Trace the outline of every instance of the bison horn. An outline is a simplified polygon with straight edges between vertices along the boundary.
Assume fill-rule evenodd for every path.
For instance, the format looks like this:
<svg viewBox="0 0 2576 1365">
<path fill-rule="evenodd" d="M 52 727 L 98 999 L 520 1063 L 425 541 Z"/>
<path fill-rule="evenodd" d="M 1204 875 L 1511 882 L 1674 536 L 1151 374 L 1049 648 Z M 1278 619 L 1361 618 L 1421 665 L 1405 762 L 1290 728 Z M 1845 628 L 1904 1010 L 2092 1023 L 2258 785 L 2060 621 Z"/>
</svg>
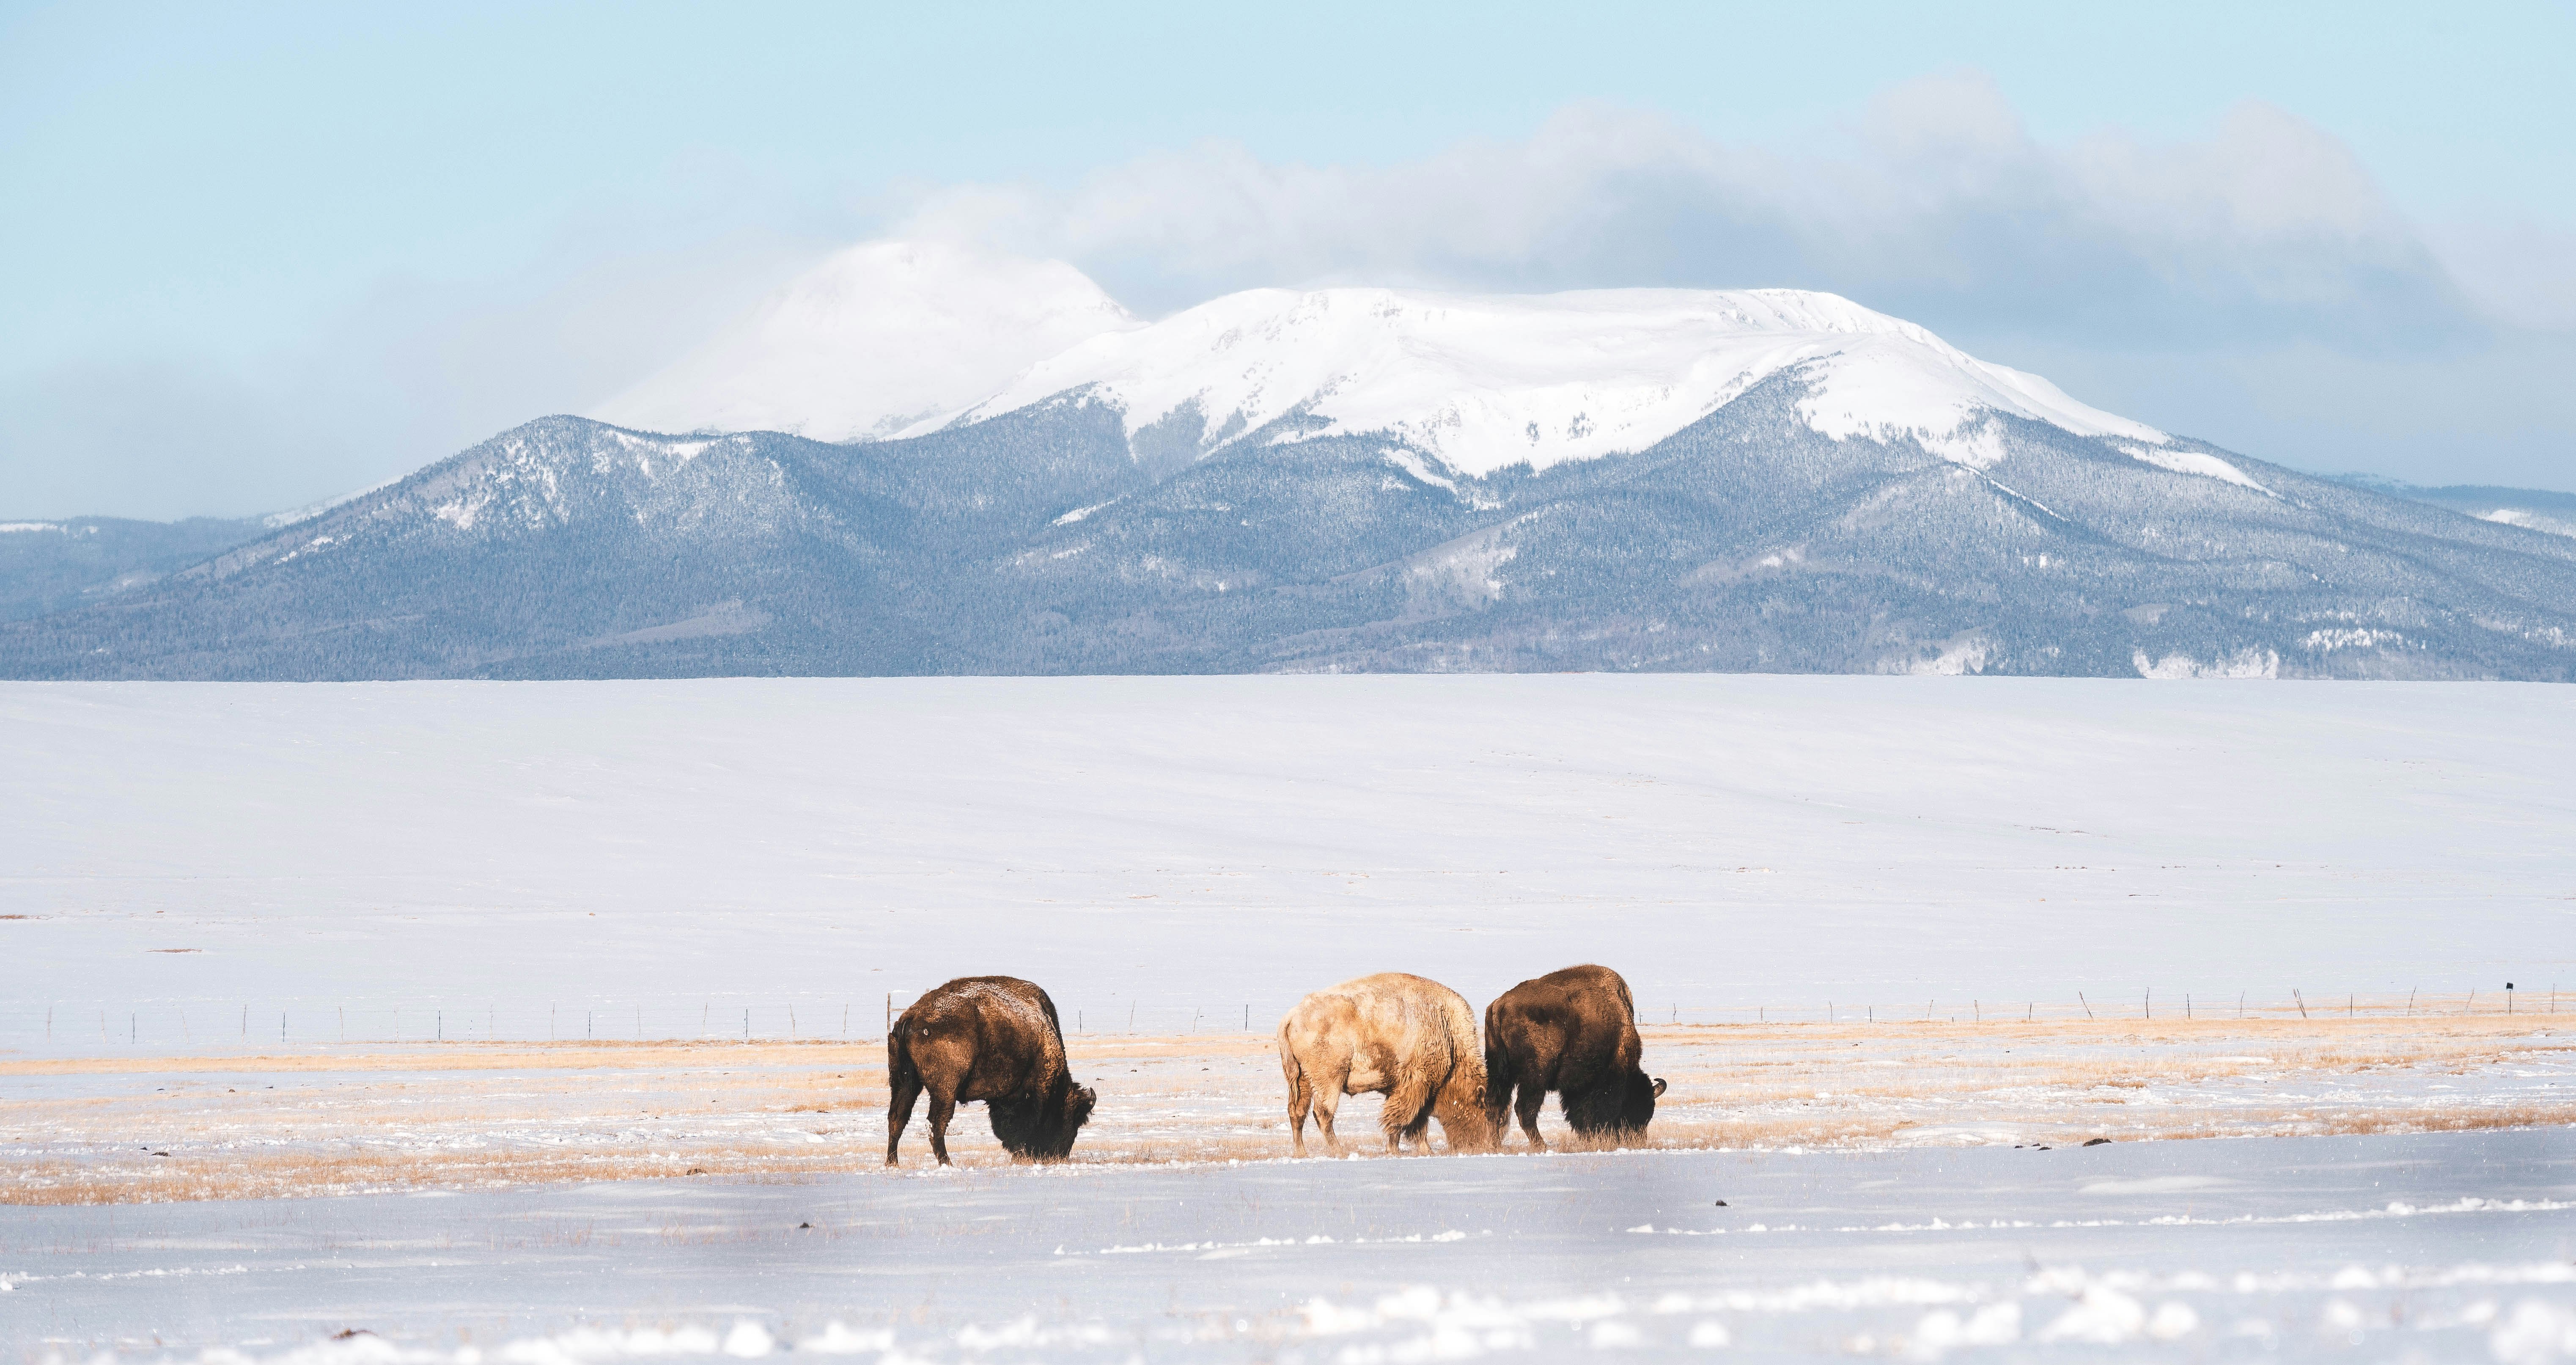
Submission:
<svg viewBox="0 0 2576 1365">
<path fill-rule="evenodd" d="M 1666 1081 L 1662 1078 L 1654 1078 L 1652 1092 L 1657 1097 L 1661 1097 L 1666 1091 Z"/>
</svg>

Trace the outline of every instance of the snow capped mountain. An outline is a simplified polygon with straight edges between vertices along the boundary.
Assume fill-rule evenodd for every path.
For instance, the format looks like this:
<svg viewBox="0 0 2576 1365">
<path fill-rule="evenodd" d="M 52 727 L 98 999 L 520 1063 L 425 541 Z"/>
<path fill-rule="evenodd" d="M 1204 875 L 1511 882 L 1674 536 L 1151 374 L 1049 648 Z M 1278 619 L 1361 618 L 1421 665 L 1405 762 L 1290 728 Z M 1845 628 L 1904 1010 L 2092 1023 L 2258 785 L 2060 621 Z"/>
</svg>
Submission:
<svg viewBox="0 0 2576 1365">
<path fill-rule="evenodd" d="M 1808 386 L 1799 413 L 1820 434 L 1885 441 L 1909 435 L 1948 458 L 1984 469 L 2002 457 L 1989 417 L 1996 412 L 2048 422 L 2077 435 L 2120 437 L 2135 457 L 2179 471 L 2249 482 L 2218 458 L 2167 451 L 2163 432 L 2077 403 L 2043 378 L 1973 359 L 1924 329 L 1829 294 L 1800 291 L 1597 290 L 1538 296 L 1479 296 L 1352 288 L 1314 291 L 1256 290 L 1223 297 L 1148 327 L 1098 335 L 1028 369 L 997 394 L 959 413 L 917 424 L 907 435 L 1008 412 L 1079 389 L 1122 411 L 1132 434 L 1178 418 L 1192 425 L 1203 452 L 1292 415 L 1302 419 L 1266 436 L 1270 442 L 1381 432 L 1469 477 L 1525 462 L 1535 468 L 1645 449 L 1780 373 L 1796 371 Z"/>
<path fill-rule="evenodd" d="M 2468 514 L 2314 478 L 2086 407 L 2039 378 L 1975 360 L 1921 328 L 1827 294 L 1639 290 L 1489 298 L 1370 289 L 1248 291 L 1143 325 L 1071 268 L 882 243 L 841 254 L 698 355 L 605 411 L 626 423 L 540 418 L 366 494 L 273 523 L 192 566 L 105 556 L 51 531 L 0 536 L 47 586 L 18 621 L 0 594 L 0 675 L 23 677 L 596 677 L 753 674 L 1621 669 L 2576 680 L 2576 542 L 2501 517 L 2538 504 L 2466 489 Z M 56 608 L 125 570 L 110 601 Z"/>
<path fill-rule="evenodd" d="M 1478 478 L 1521 463 L 1535 469 L 1646 449 L 1784 372 L 1806 387 L 1798 412 L 1812 430 L 1837 439 L 1914 440 L 1947 459 L 1982 470 L 2003 459 L 1995 414 L 2045 421 L 2078 436 L 2116 438 L 2125 454 L 2160 468 L 2262 489 L 2224 458 L 2179 447 L 2157 429 L 2080 404 L 2040 377 L 1974 359 L 1922 328 L 1829 294 L 1792 290 L 1593 290 L 1536 296 L 1466 295 L 1366 288 L 1252 290 L 1223 297 L 1149 325 L 1133 317 L 1076 268 L 932 242 L 873 242 L 838 253 L 690 356 L 591 415 L 633 429 L 680 432 L 780 431 L 828 441 L 928 435 L 1077 393 L 1111 407 L 1164 458 L 1202 456 L 1250 434 L 1270 445 L 1341 435 L 1381 435 L 1448 472 Z"/>
<path fill-rule="evenodd" d="M 928 413 L 947 412 L 983 398 L 1028 366 L 1094 335 L 1143 325 L 1070 265 L 994 255 L 936 242 L 874 242 L 843 250 L 787 286 L 691 354 L 589 414 L 618 426 L 665 432 L 781 431 L 827 442 L 882 437 Z"/>
</svg>

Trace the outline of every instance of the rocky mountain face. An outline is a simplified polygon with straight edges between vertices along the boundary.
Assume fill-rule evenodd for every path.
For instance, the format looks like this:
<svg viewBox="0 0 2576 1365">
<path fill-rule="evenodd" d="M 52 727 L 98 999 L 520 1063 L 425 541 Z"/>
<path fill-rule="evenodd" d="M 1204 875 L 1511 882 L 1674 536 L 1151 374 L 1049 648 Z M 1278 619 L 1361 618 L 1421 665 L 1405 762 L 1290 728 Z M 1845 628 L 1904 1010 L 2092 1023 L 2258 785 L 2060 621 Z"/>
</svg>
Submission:
<svg viewBox="0 0 2576 1365">
<path fill-rule="evenodd" d="M 1332 429 L 1314 403 L 1292 403 L 1262 424 L 1162 443 L 1096 383 L 906 439 L 838 446 L 772 433 L 671 437 L 564 416 L 532 422 L 400 481 L 103 602 L 0 625 L 0 673 L 23 678 L 635 677 L 680 675 L 1620 669 L 2568 680 L 2576 671 L 2576 540 L 2304 475 L 2171 436 L 2072 430 L 2049 417 L 1987 408 L 1952 433 L 1842 427 L 1816 416 L 1831 377 L 1793 356 L 1642 450 L 1469 472 L 1401 432 Z"/>
</svg>

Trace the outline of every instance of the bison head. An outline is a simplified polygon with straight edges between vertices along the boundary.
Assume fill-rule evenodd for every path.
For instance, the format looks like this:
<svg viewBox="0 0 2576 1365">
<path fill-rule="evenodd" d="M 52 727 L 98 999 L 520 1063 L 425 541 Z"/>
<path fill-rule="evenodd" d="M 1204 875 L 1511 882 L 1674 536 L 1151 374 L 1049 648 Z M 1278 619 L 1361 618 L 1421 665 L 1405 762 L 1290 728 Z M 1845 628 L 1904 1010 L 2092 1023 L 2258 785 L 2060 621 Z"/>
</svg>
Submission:
<svg viewBox="0 0 2576 1365">
<path fill-rule="evenodd" d="M 987 1101 L 996 1136 L 1015 1158 L 1058 1161 L 1069 1155 L 1078 1133 L 1096 1107 L 1096 1090 L 1074 1085 L 1067 1077 L 1044 1093 L 1020 1099 Z"/>
<path fill-rule="evenodd" d="M 1641 1071 L 1632 1071 L 1627 1078 L 1621 1106 L 1620 1126 L 1642 1133 L 1652 1119 L 1658 1099 L 1666 1090 L 1666 1082 L 1659 1078 L 1649 1078 Z"/>
</svg>

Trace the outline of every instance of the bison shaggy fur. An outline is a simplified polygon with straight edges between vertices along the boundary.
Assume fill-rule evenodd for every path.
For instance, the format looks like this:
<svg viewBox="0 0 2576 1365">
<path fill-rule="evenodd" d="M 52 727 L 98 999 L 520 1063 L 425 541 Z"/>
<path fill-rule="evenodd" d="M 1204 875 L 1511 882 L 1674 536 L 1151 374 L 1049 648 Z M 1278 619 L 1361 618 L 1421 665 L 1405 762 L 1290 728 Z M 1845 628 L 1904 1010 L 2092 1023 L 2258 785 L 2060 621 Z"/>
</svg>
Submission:
<svg viewBox="0 0 2576 1365">
<path fill-rule="evenodd" d="M 951 1165 L 946 1143 L 947 1129 L 959 1101 L 985 1101 L 994 1135 L 1016 1160 L 1058 1160 L 1067 1156 L 1096 1102 L 1096 1091 L 1075 1085 L 1069 1071 L 1057 1010 L 1044 990 L 1025 980 L 1001 975 L 951 980 L 920 998 L 898 1018 L 887 1038 L 890 1091 L 886 1164 L 898 1164 L 898 1144 L 920 1094 L 928 1092 L 930 1145 L 939 1165 Z"/>
<path fill-rule="evenodd" d="M 1401 973 L 1384 973 L 1358 978 L 1306 996 L 1282 1021 L 1278 1034 L 1295 1154 L 1305 1155 L 1304 1126 L 1311 1106 L 1327 1148 L 1340 1151 L 1333 1123 L 1343 1094 L 1384 1093 L 1381 1121 L 1390 1152 L 1401 1152 L 1407 1139 L 1428 1152 L 1427 1127 L 1436 1116 L 1451 1150 L 1490 1150 L 1495 1144 L 1494 1122 L 1485 1109 L 1485 1069 L 1470 1005 L 1454 991 L 1428 979 Z"/>
<path fill-rule="evenodd" d="M 1604 966 L 1583 964 L 1523 982 L 1488 1004 L 1483 1025 L 1489 1112 L 1499 1134 L 1508 1107 L 1534 1147 L 1545 1148 L 1536 1123 L 1547 1092 L 1556 1090 L 1568 1125 L 1581 1137 L 1613 1139 L 1643 1135 L 1666 1083 L 1646 1076 L 1641 1066 L 1642 1043 L 1635 1025 L 1632 995 L 1620 974 Z"/>
</svg>

